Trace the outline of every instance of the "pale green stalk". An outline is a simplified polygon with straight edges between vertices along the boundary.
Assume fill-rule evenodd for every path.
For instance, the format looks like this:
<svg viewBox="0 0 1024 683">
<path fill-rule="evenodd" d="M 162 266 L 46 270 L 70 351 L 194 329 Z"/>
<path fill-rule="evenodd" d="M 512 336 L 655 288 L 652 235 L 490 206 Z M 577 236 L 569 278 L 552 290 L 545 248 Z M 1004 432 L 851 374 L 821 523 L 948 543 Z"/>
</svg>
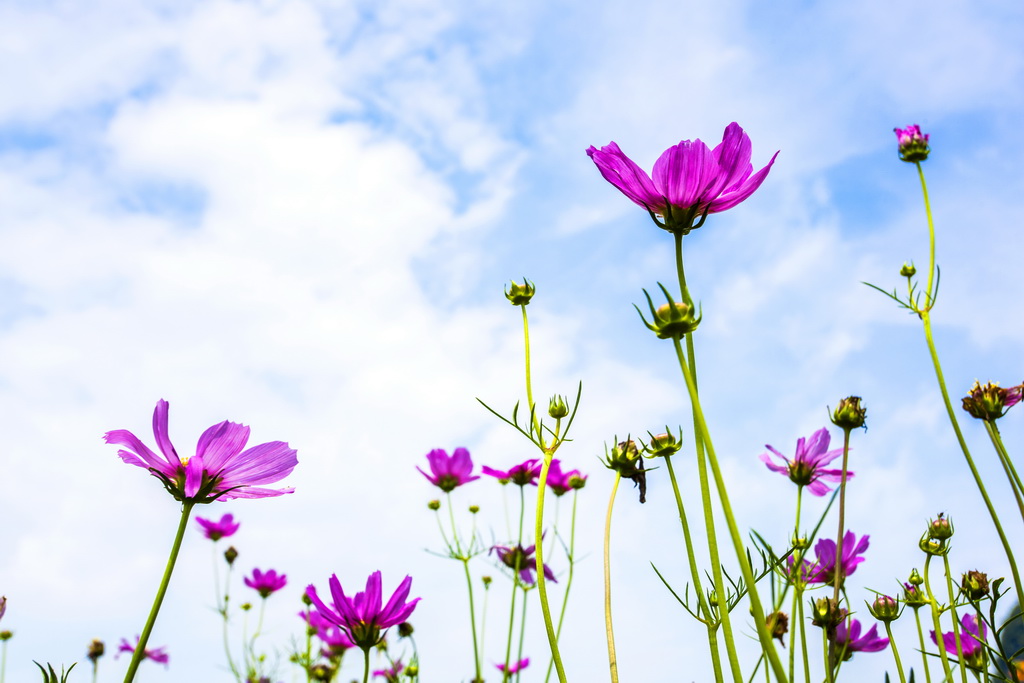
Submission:
<svg viewBox="0 0 1024 683">
<path fill-rule="evenodd" d="M 925 673 L 926 683 L 931 683 L 931 678 L 930 674 L 929 661 L 926 652 L 926 642 L 924 637 L 919 614 L 919 608 L 914 609 L 915 619 L 916 622 L 923 668 Z"/>
<path fill-rule="evenodd" d="M 616 651 L 614 641 L 611 606 L 610 544 L 610 533 L 613 507 L 617 490 L 621 477 L 620 473 L 616 472 L 607 510 L 604 539 L 603 565 L 604 569 L 604 593 L 605 621 L 609 660 L 611 683 L 619 683 Z"/>
<path fill-rule="evenodd" d="M 833 582 L 834 586 L 833 599 L 838 608 L 839 602 L 839 596 L 844 577 L 843 573 L 842 554 L 844 537 L 845 515 L 845 497 L 850 435 L 851 429 L 844 427 L 843 459 L 841 473 L 839 510 L 838 515 L 838 528 L 836 544 L 836 555 L 834 563 L 834 571 Z M 833 673 L 831 667 L 826 670 L 828 683 L 833 680 Z M 829 641 L 829 653 L 835 653 L 835 641 Z"/>
<path fill-rule="evenodd" d="M 886 620 L 884 623 L 889 641 L 892 650 L 896 665 L 900 678 L 901 683 L 906 683 L 906 679 L 901 661 L 891 629 L 890 621 Z"/>
<path fill-rule="evenodd" d="M 937 641 L 942 641 L 942 631 L 939 618 L 940 614 L 940 610 L 930 585 L 930 562 L 933 556 L 929 554 L 926 559 L 924 570 L 924 585 L 929 598 L 933 624 L 933 629 L 936 635 Z M 945 648 L 941 642 L 937 642 L 937 647 L 943 668 L 944 674 L 943 683 L 950 683 L 952 680 L 952 675 L 948 659 Z"/>
<path fill-rule="evenodd" d="M 517 550 L 515 556 L 515 565 L 513 568 L 513 582 L 508 633 L 505 658 L 505 673 L 503 675 L 503 681 L 508 679 L 508 671 L 510 664 L 511 652 L 514 629 L 515 607 L 517 594 L 519 587 L 519 576 L 521 557 L 522 537 L 524 521 L 525 507 L 525 498 L 524 487 L 520 487 L 520 508 L 519 531 L 517 545 Z"/>
<path fill-rule="evenodd" d="M 556 630 L 556 640 L 560 639 L 561 632 L 567 606 L 569 595 L 573 580 L 574 572 L 575 559 L 574 547 L 578 490 L 574 488 L 573 493 L 573 502 L 568 559 L 569 568 L 562 604 L 560 611 L 558 624 Z M 554 659 L 552 658 L 549 663 L 545 679 L 545 683 L 549 680 L 554 664 Z"/>
<path fill-rule="evenodd" d="M 150 612 L 135 649 L 125 677 L 124 683 L 132 683 L 145 652 L 146 646 L 164 598 L 184 536 L 190 514 L 195 503 L 191 501 L 184 501 L 182 505 L 182 513 L 177 531 L 163 576 Z"/>
<path fill-rule="evenodd" d="M 962 683 L 967 683 L 967 668 L 965 664 L 960 631 L 960 621 L 956 609 L 955 597 L 948 558 L 948 554 L 943 554 L 944 569 L 950 605 L 949 609 L 951 613 L 953 625 L 953 630 L 957 654 L 960 665 Z M 941 635 L 937 630 L 937 638 Z"/>
<path fill-rule="evenodd" d="M 684 536 L 684 540 L 691 576 L 697 597 L 700 611 L 703 615 L 708 634 L 708 642 L 716 681 L 720 683 L 724 680 L 722 670 L 717 634 L 718 624 L 707 602 L 700 578 L 685 510 L 672 463 L 672 457 L 667 455 L 664 459 L 666 464 L 674 494 L 681 525 Z"/>
<path fill-rule="evenodd" d="M 473 647 L 473 657 L 475 669 L 475 679 L 481 679 L 481 666 L 476 627 L 474 599 L 471 576 L 468 564 L 471 550 L 467 547 L 467 552 L 462 552 L 458 531 L 455 524 L 453 508 L 451 500 L 450 491 L 445 491 L 446 497 L 455 549 L 458 559 L 462 562 L 467 583 Z M 438 516 L 439 526 L 440 521 Z"/>
<path fill-rule="evenodd" d="M 363 649 L 364 655 L 364 672 L 363 683 L 368 683 L 370 670 L 369 648 L 365 647 L 361 649 Z"/>
<path fill-rule="evenodd" d="M 535 556 L 537 567 L 537 584 L 545 628 L 552 657 L 560 683 L 566 683 L 566 677 L 558 646 L 558 637 L 555 632 L 547 593 L 546 578 L 544 574 L 543 551 L 543 518 L 546 482 L 552 459 L 552 450 L 545 450 L 545 455 L 538 483 L 535 532 Z M 556 424 L 556 434 L 553 448 L 557 446 L 557 440 L 558 428 Z M 538 428 L 538 439 L 541 439 Z"/>
<path fill-rule="evenodd" d="M 1013 491 L 1022 519 L 1024 521 L 1024 499 L 1022 499 L 1022 492 L 1024 492 L 1024 487 L 1008 454 L 1003 443 L 997 426 L 994 420 L 984 420 L 985 426 L 996 452 L 1002 466 Z"/>
<path fill-rule="evenodd" d="M 5 678 L 5 674 L 7 654 L 7 640 L 3 640 L 0 644 L 0 683 L 4 683 Z"/>
<path fill-rule="evenodd" d="M 520 624 L 519 643 L 517 658 L 517 664 L 522 661 L 524 648 L 528 601 L 526 589 L 524 590 Z M 519 683 L 521 674 L 521 670 L 517 670 L 515 677 L 516 683 Z"/>
<path fill-rule="evenodd" d="M 803 665 L 805 676 L 805 683 L 810 683 L 810 675 L 808 649 L 806 639 L 806 635 L 804 605 L 801 598 L 798 606 L 799 614 L 801 641 L 801 646 Z"/>
</svg>

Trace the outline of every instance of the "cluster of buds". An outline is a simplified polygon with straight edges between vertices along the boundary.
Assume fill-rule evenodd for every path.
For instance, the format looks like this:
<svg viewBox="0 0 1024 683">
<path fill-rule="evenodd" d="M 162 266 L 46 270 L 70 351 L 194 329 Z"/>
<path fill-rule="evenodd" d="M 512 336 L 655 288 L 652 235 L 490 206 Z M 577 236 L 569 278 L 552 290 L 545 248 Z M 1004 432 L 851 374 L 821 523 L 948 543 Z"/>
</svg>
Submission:
<svg viewBox="0 0 1024 683">
<path fill-rule="evenodd" d="M 907 582 L 904 585 L 903 600 L 905 605 L 909 606 L 916 611 L 919 608 L 930 603 L 930 601 L 928 597 L 921 588 L 924 580 L 916 568 L 912 570 Z"/>
<path fill-rule="evenodd" d="M 857 396 L 851 396 L 841 400 L 839 404 L 832 414 L 831 421 L 838 427 L 846 431 L 865 426 L 866 412 L 866 408 L 861 406 L 861 398 Z"/>
<path fill-rule="evenodd" d="M 1003 416 L 1007 409 L 1020 402 L 1024 393 L 1024 384 L 1004 389 L 991 382 L 983 386 L 977 380 L 969 393 L 970 394 L 962 399 L 962 407 L 975 418 L 988 421 L 993 421 Z"/>
<path fill-rule="evenodd" d="M 535 293 L 535 285 L 524 278 L 524 284 L 520 285 L 511 280 L 511 288 L 505 291 L 505 296 L 513 306 L 524 306 L 529 304 Z"/>
<path fill-rule="evenodd" d="M 933 556 L 945 556 L 949 548 L 947 541 L 953 536 L 954 530 L 950 519 L 945 517 L 943 513 L 939 513 L 936 519 L 930 521 L 927 529 L 925 533 L 919 541 L 919 546 L 922 551 Z"/>
<path fill-rule="evenodd" d="M 908 126 L 904 129 L 897 128 L 893 129 L 898 138 L 898 150 L 899 158 L 906 162 L 919 162 L 927 159 L 930 152 L 929 141 L 929 135 L 922 132 L 918 124 Z"/>
<path fill-rule="evenodd" d="M 660 288 L 665 296 L 667 303 L 655 309 L 652 299 L 645 289 L 644 292 L 653 321 L 649 324 L 640 309 L 636 307 L 645 325 L 656 334 L 659 339 L 679 339 L 696 330 L 701 320 L 701 315 L 694 315 L 695 308 L 692 301 L 688 300 L 675 302 L 665 287 L 659 283 Z"/>
<path fill-rule="evenodd" d="M 834 634 L 836 626 L 845 618 L 848 613 L 846 609 L 839 607 L 838 602 L 831 598 L 823 598 L 816 600 L 812 600 L 811 606 L 812 610 L 812 624 L 824 628 L 829 635 Z"/>
</svg>

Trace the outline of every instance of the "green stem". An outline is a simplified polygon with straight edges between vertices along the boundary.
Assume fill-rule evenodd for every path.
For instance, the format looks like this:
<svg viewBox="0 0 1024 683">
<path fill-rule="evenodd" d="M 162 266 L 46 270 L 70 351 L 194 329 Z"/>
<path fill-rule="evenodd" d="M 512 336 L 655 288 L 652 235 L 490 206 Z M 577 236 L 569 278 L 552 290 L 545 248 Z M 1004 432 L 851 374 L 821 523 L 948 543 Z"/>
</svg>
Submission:
<svg viewBox="0 0 1024 683">
<path fill-rule="evenodd" d="M 508 680 L 509 676 L 508 671 L 510 665 L 511 651 L 514 629 L 515 608 L 516 602 L 517 592 L 519 588 L 519 577 L 524 520 L 525 510 L 525 498 L 524 487 L 520 486 L 520 506 L 519 529 L 513 572 L 513 582 L 508 633 L 505 658 L 505 670 L 503 674 L 503 681 Z"/>
<path fill-rule="evenodd" d="M 687 387 L 695 420 L 695 434 L 698 441 L 703 443 L 715 482 L 715 486 L 751 604 L 752 613 L 759 640 L 777 679 L 781 683 L 788 683 L 787 675 L 766 625 L 763 607 L 755 583 L 755 579 L 739 532 L 718 461 L 702 409 L 693 375 L 683 358 L 679 340 L 675 338 L 674 342 Z M 731 631 L 728 626 L 728 612 L 725 594 L 718 596 L 727 648 L 730 652 Z M 717 552 L 717 542 L 714 536 L 708 535 L 709 548 L 713 554 Z M 735 680 L 743 680 L 737 664 L 733 668 Z M 713 571 L 721 573 L 721 565 L 713 559 Z M 716 575 L 716 591 L 719 580 Z M 711 515 L 706 515 L 706 524 Z"/>
<path fill-rule="evenodd" d="M 805 676 L 805 683 L 810 683 L 810 674 L 808 649 L 806 639 L 806 625 L 804 609 L 804 605 L 801 597 L 798 608 L 799 612 L 802 657 Z"/>
<path fill-rule="evenodd" d="M 3 683 L 5 679 L 5 675 L 7 654 L 7 640 L 4 640 L 0 645 L 0 683 Z"/>
<path fill-rule="evenodd" d="M 221 612 L 222 620 L 222 635 L 225 652 L 228 663 L 235 680 L 241 683 L 241 676 L 233 659 L 231 652 L 229 634 L 229 616 L 228 609 L 230 593 L 229 592 L 232 565 L 229 565 L 224 584 L 224 595 Z"/>
<path fill-rule="evenodd" d="M 842 549 L 844 537 L 845 513 L 845 493 L 846 489 L 850 431 L 849 427 L 844 429 L 843 460 L 841 474 L 839 507 L 838 514 L 838 529 L 836 545 L 836 555 L 834 567 L 834 589 L 833 598 L 838 607 L 839 601 L 839 595 L 843 580 Z"/>
<path fill-rule="evenodd" d="M 604 569 L 604 595 L 605 621 L 608 650 L 610 674 L 612 683 L 619 683 L 616 651 L 614 641 L 611 606 L 610 546 L 610 536 L 613 507 L 619 483 L 622 475 L 616 472 L 607 510 L 604 539 L 603 565 Z"/>
<path fill-rule="evenodd" d="M 1001 438 L 998 428 L 994 420 L 985 420 L 985 426 L 1012 489 L 1023 521 L 1024 519 L 1024 499 L 1022 499 L 1022 492 L 1024 492 L 1024 488 L 1013 464 L 1009 457 Z"/>
<path fill-rule="evenodd" d="M 718 649 L 717 636 L 718 622 L 707 603 L 701 581 L 693 548 L 691 536 L 683 503 L 674 470 L 671 456 L 666 456 L 664 460 L 669 474 L 681 525 L 684 536 L 684 540 L 691 576 L 697 597 L 700 611 L 704 616 L 704 620 L 708 633 L 708 640 L 715 678 L 719 682 L 723 681 L 720 653 Z"/>
<path fill-rule="evenodd" d="M 894 657 L 901 683 L 906 683 L 906 679 L 901 661 L 894 638 L 891 631 L 890 621 L 885 621 L 885 626 Z"/>
<path fill-rule="evenodd" d="M 923 633 L 919 612 L 919 608 L 915 608 L 914 611 L 919 639 L 919 644 L 922 660 L 922 664 L 925 674 L 926 683 L 931 683 L 930 669 L 926 649 L 926 644 Z"/>
<path fill-rule="evenodd" d="M 930 563 L 933 556 L 929 554 L 926 559 L 924 570 L 924 585 L 929 598 L 933 624 L 933 628 L 936 635 L 936 643 L 944 673 L 943 683 L 950 683 L 952 680 L 952 675 L 946 651 L 943 642 L 941 625 L 939 620 L 940 610 L 930 585 Z"/>
<path fill-rule="evenodd" d="M 960 629 L 960 621 L 956 609 L 955 597 L 948 558 L 948 554 L 943 554 L 944 569 L 948 594 L 950 602 L 950 609 L 953 625 L 953 630 L 957 654 L 960 665 L 962 683 L 967 683 L 967 669 L 964 658 Z"/>
<path fill-rule="evenodd" d="M 167 564 L 148 618 L 138 641 L 126 674 L 124 683 L 131 683 L 134 679 L 138 668 L 144 656 L 147 643 L 161 606 L 168 586 L 183 539 L 189 517 L 195 503 L 191 501 L 185 501 L 182 505 L 182 512 L 179 524 Z"/>
<path fill-rule="evenodd" d="M 469 605 L 473 643 L 473 651 L 475 670 L 475 679 L 481 679 L 481 667 L 477 636 L 477 629 L 475 621 L 475 616 L 474 597 L 470 572 L 468 566 L 468 558 L 463 558 L 462 562 L 464 566 L 469 599 Z"/>
<path fill-rule="evenodd" d="M 528 320 L 526 304 L 521 304 L 523 321 L 524 335 L 525 365 L 525 376 L 528 405 L 532 419 L 532 425 L 533 429 L 537 435 L 538 443 L 543 449 L 543 434 L 535 413 L 535 404 L 533 398 L 532 386 L 530 346 Z"/>
<path fill-rule="evenodd" d="M 527 614 L 528 600 L 526 591 L 524 591 L 520 623 L 519 644 L 517 656 L 517 670 L 515 676 L 516 683 L 519 683 L 521 674 L 521 667 L 518 667 L 518 663 L 522 661 L 525 638 L 525 631 Z"/>
<path fill-rule="evenodd" d="M 555 632 L 548 597 L 543 558 L 543 521 L 546 483 L 552 459 L 552 453 L 546 450 L 538 483 L 537 499 L 535 523 L 535 556 L 537 567 L 537 584 L 545 628 L 552 657 L 560 683 L 566 683 L 566 677 L 558 646 L 558 637 Z"/>
<path fill-rule="evenodd" d="M 369 679 L 370 667 L 369 650 L 368 646 L 363 648 L 364 656 L 364 672 L 363 683 L 368 683 Z"/>
<path fill-rule="evenodd" d="M 929 231 L 929 273 L 925 297 L 926 301 L 926 311 L 930 310 L 934 304 L 934 292 L 933 287 L 936 268 L 935 249 L 936 242 L 934 225 L 926 182 L 920 162 L 915 162 L 922 188 L 923 195 Z"/>
<path fill-rule="evenodd" d="M 556 640 L 560 639 L 561 632 L 564 621 L 570 590 L 572 586 L 574 573 L 575 558 L 574 547 L 576 519 L 578 493 L 578 489 L 573 489 L 573 504 L 571 520 L 570 537 L 568 556 L 568 575 L 559 616 L 558 624 L 556 630 Z M 554 664 L 553 656 L 549 663 L 545 678 L 545 683 L 549 680 Z"/>
</svg>

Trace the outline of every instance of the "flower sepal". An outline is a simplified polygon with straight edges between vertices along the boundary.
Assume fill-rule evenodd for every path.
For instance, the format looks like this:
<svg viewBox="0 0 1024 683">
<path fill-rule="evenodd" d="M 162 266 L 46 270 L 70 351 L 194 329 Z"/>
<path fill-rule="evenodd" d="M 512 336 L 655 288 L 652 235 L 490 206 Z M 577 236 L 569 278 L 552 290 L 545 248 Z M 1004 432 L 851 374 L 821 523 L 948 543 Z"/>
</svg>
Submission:
<svg viewBox="0 0 1024 683">
<path fill-rule="evenodd" d="M 644 291 L 653 321 L 649 324 L 640 309 L 634 305 L 647 328 L 656 333 L 659 339 L 680 339 L 684 336 L 696 330 L 702 320 L 702 315 L 699 311 L 695 317 L 693 301 L 687 296 L 686 300 L 678 302 L 674 301 L 666 288 L 659 282 L 659 287 L 665 295 L 667 303 L 656 308 L 648 292 Z"/>
</svg>

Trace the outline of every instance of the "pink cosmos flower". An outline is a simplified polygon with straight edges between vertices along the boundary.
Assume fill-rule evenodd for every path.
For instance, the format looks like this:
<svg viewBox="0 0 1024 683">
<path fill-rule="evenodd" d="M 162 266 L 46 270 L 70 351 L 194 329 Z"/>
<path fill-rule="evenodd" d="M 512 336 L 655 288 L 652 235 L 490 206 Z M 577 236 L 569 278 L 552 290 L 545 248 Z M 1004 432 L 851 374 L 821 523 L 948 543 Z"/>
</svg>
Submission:
<svg viewBox="0 0 1024 683">
<path fill-rule="evenodd" d="M 816 544 L 814 549 L 817 559 L 813 565 L 804 559 L 804 578 L 809 583 L 833 584 L 835 575 L 836 542 L 832 539 L 820 539 Z M 869 535 L 862 536 L 858 541 L 853 531 L 847 531 L 843 539 L 841 566 L 841 575 L 842 579 L 854 573 L 858 565 L 867 559 L 861 556 L 869 548 Z"/>
<path fill-rule="evenodd" d="M 266 572 L 254 568 L 252 574 L 252 578 L 246 577 L 244 580 L 245 585 L 256 590 L 262 598 L 266 598 L 273 593 L 285 587 L 287 583 L 287 576 L 284 574 L 278 574 L 275 570 L 271 569 Z"/>
<path fill-rule="evenodd" d="M 496 478 L 503 484 L 510 482 L 518 486 L 525 486 L 528 484 L 535 484 L 542 467 L 542 462 L 537 459 L 529 459 L 505 471 L 498 470 L 487 466 L 482 466 L 481 470 L 483 474 L 487 474 Z"/>
<path fill-rule="evenodd" d="M 976 615 L 972 613 L 965 613 L 961 619 L 960 638 L 962 651 L 967 664 L 976 669 L 984 668 L 986 655 L 987 626 L 983 621 L 979 621 Z M 951 631 L 942 633 L 943 645 L 948 653 L 956 655 L 957 651 L 956 644 L 956 634 Z M 935 631 L 930 631 L 932 641 L 938 645 Z"/>
<path fill-rule="evenodd" d="M 352 598 L 346 596 L 336 575 L 330 576 L 329 585 L 333 601 L 333 608 L 328 606 L 319 598 L 313 585 L 307 586 L 307 594 L 320 614 L 330 622 L 344 630 L 354 644 L 365 650 L 376 645 L 383 638 L 383 631 L 408 619 L 420 598 L 406 602 L 411 588 L 411 577 L 406 576 L 395 591 L 386 605 L 382 606 L 381 571 L 376 571 L 368 577 L 365 591 L 356 593 Z"/>
<path fill-rule="evenodd" d="M 7 606 L 7 598 L 3 595 L 0 599 L 0 620 L 4 616 Z"/>
<path fill-rule="evenodd" d="M 509 676 L 520 672 L 529 666 L 530 660 L 529 658 L 524 658 L 510 665 L 506 671 L 505 665 L 502 663 L 497 664 L 496 668 Z"/>
<path fill-rule="evenodd" d="M 404 668 L 403 664 L 400 660 L 396 660 L 389 668 L 384 669 L 374 670 L 372 673 L 374 677 L 383 677 L 387 683 L 398 683 L 400 674 Z"/>
<path fill-rule="evenodd" d="M 215 521 L 200 517 L 196 518 L 197 523 L 202 527 L 204 535 L 209 539 L 216 542 L 222 538 L 230 537 L 236 533 L 240 527 L 240 523 L 234 522 L 232 513 L 226 513 L 221 517 L 220 521 Z"/>
<path fill-rule="evenodd" d="M 489 552 L 496 552 L 500 561 L 514 571 L 518 568 L 519 578 L 525 585 L 533 585 L 536 580 L 534 574 L 537 570 L 537 563 L 535 555 L 536 545 L 532 545 L 525 548 L 519 545 L 513 547 L 509 546 L 494 545 Z M 543 568 L 544 575 L 549 581 L 557 582 L 552 570 L 545 564 Z"/>
<path fill-rule="evenodd" d="M 798 439 L 795 456 L 792 461 L 770 445 L 765 445 L 774 455 L 781 459 L 784 464 L 776 464 L 767 453 L 758 456 L 769 469 L 786 475 L 799 486 L 807 486 L 809 491 L 816 496 L 822 496 L 833 490 L 821 480 L 836 482 L 842 481 L 842 469 L 827 469 L 823 467 L 842 455 L 842 448 L 829 451 L 830 436 L 826 428 L 821 428 L 810 437 L 809 441 L 802 437 Z M 847 478 L 852 478 L 854 473 L 847 470 Z"/>
<path fill-rule="evenodd" d="M 889 643 L 889 638 L 879 638 L 876 623 L 863 636 L 861 635 L 862 627 L 857 619 L 844 619 L 836 626 L 834 641 L 839 652 L 841 652 L 844 660 L 850 659 L 854 652 L 876 652 L 885 649 Z"/>
<path fill-rule="evenodd" d="M 702 140 L 685 140 L 665 151 L 657 161 L 650 176 L 622 152 L 616 143 L 612 142 L 600 149 L 591 146 L 587 151 L 604 178 L 616 187 L 632 201 L 646 209 L 662 229 L 685 234 L 700 226 L 707 214 L 723 211 L 736 206 L 750 196 L 765 179 L 778 153 L 774 155 L 768 165 L 752 175 L 751 155 L 752 147 L 749 137 L 737 123 L 733 122 L 726 127 L 722 142 L 711 151 Z"/>
<path fill-rule="evenodd" d="M 145 649 L 142 660 L 149 659 L 157 663 L 164 664 L 167 668 L 169 665 L 169 656 L 164 645 L 164 647 Z M 119 657 L 121 653 L 126 652 L 134 654 L 136 647 L 130 644 L 126 638 L 122 638 L 116 655 L 115 653 L 115 659 Z M 136 636 L 136 646 L 140 637 Z"/>
<path fill-rule="evenodd" d="M 547 480 L 547 487 L 551 489 L 556 496 L 561 496 L 572 490 L 582 488 L 585 484 L 587 479 L 587 475 L 583 475 L 580 471 L 575 469 L 567 472 L 562 472 L 559 459 L 553 459 L 549 468 Z"/>
<path fill-rule="evenodd" d="M 449 492 L 462 485 L 480 478 L 481 477 L 472 475 L 473 464 L 468 449 L 459 447 L 455 450 L 450 457 L 444 449 L 435 449 L 426 454 L 431 473 L 425 472 L 417 466 L 416 469 L 435 485 L 445 492 Z"/>
<path fill-rule="evenodd" d="M 125 447 L 129 450 L 119 450 L 118 455 L 124 462 L 145 468 L 162 481 L 167 489 L 177 500 L 198 503 L 208 503 L 218 499 L 261 498 L 291 493 L 294 489 L 269 489 L 258 486 L 276 482 L 289 474 L 297 464 L 296 451 L 283 442 L 278 441 L 265 443 L 243 450 L 249 437 L 249 427 L 228 421 L 222 422 L 207 429 L 199 439 L 195 455 L 183 458 L 179 457 L 168 436 L 168 402 L 161 400 L 157 403 L 153 418 L 154 437 L 162 455 L 158 456 L 130 431 L 116 430 L 105 433 L 105 442 Z"/>
<path fill-rule="evenodd" d="M 918 124 L 908 126 L 904 129 L 896 128 L 894 129 L 898 142 L 898 153 L 900 159 L 909 162 L 924 161 L 928 156 L 930 151 L 928 134 L 923 134 Z"/>
</svg>

